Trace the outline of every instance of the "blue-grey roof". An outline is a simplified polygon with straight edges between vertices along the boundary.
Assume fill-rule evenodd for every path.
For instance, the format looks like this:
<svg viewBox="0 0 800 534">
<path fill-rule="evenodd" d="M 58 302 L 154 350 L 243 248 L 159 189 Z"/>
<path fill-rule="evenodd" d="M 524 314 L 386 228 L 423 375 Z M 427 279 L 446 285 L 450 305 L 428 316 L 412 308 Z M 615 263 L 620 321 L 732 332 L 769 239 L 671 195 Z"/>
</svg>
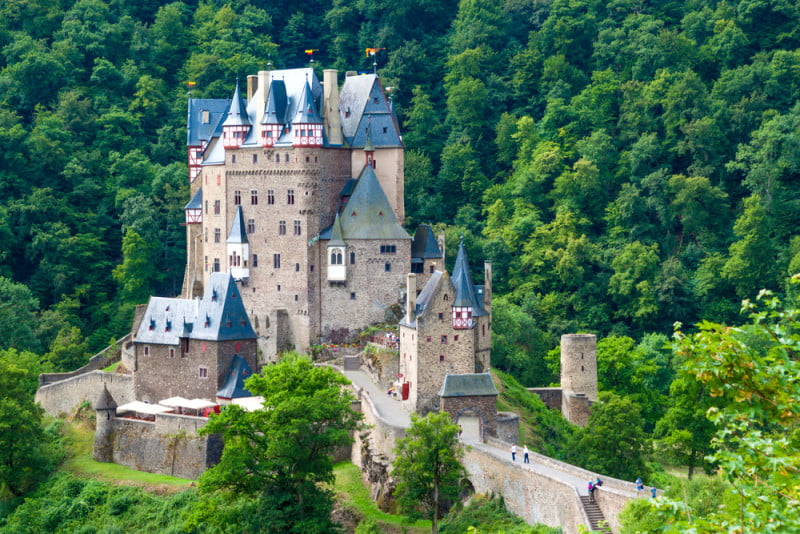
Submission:
<svg viewBox="0 0 800 534">
<path fill-rule="evenodd" d="M 247 107 L 240 92 L 238 81 L 237 82 L 233 97 L 230 103 L 226 119 L 223 123 L 223 127 L 228 126 L 252 125 L 247 113 Z"/>
<path fill-rule="evenodd" d="M 234 355 L 223 385 L 216 394 L 217 397 L 229 399 L 253 396 L 251 392 L 245 388 L 244 381 L 253 374 L 251 369 L 245 359 L 238 355 Z"/>
<path fill-rule="evenodd" d="M 262 119 L 262 124 L 284 124 L 287 122 L 286 117 L 286 113 L 288 102 L 285 84 L 283 80 L 273 80 L 270 84 L 264 115 Z"/>
<path fill-rule="evenodd" d="M 344 137 L 352 147 L 364 147 L 367 143 L 367 130 L 370 129 L 370 137 L 374 147 L 401 147 L 402 145 L 397 124 L 388 101 L 384 93 L 377 76 L 373 74 L 346 77 L 340 96 L 340 112 Z"/>
<path fill-rule="evenodd" d="M 349 200 L 342 210 L 341 222 L 344 241 L 352 239 L 411 239 L 409 235 L 398 222 L 385 194 L 372 168 L 366 165 L 361 174 Z"/>
<path fill-rule="evenodd" d="M 335 217 L 334 223 L 331 228 L 331 232 L 328 244 L 328 246 L 345 246 L 346 244 L 343 238 L 343 234 L 341 226 L 341 222 L 338 212 Z"/>
<path fill-rule="evenodd" d="M 472 316 L 479 316 L 487 314 L 476 296 L 476 286 L 472 283 L 469 266 L 462 241 L 459 245 L 458 253 L 453 271 L 452 280 L 455 290 L 455 297 L 452 306 L 469 307 L 473 308 Z"/>
<path fill-rule="evenodd" d="M 190 99 L 188 103 L 187 138 L 187 146 L 200 146 L 207 142 L 221 131 L 221 124 L 226 116 L 230 103 L 230 99 Z M 208 120 L 204 122 L 204 111 L 208 111 L 207 116 Z"/>
<path fill-rule="evenodd" d="M 412 244 L 411 253 L 412 259 L 421 258 L 419 259 L 438 258 L 442 258 L 442 252 L 430 226 L 426 224 L 420 224 L 414 236 Z"/>
<path fill-rule="evenodd" d="M 184 210 L 195 209 L 202 209 L 202 186 L 188 203 L 184 206 Z"/>
<path fill-rule="evenodd" d="M 297 111 L 291 123 L 303 124 L 307 124 L 311 123 L 322 124 L 323 121 L 314 102 L 312 92 L 308 83 L 306 83 L 304 87 L 297 106 Z"/>
<path fill-rule="evenodd" d="M 246 228 L 244 222 L 242 208 L 241 206 L 237 206 L 237 210 L 235 215 L 233 221 L 229 235 L 225 243 L 240 244 L 248 243 L 248 240 L 246 232 Z"/>
<path fill-rule="evenodd" d="M 489 373 L 480 373 L 478 374 L 447 374 L 444 379 L 443 384 L 438 394 L 441 397 L 460 397 L 483 396 L 497 396 L 498 392 Z"/>
<path fill-rule="evenodd" d="M 227 273 L 211 273 L 203 298 L 194 300 L 175 298 L 151 297 L 135 338 L 136 343 L 178 345 L 181 338 L 214 341 L 253 339 L 257 337 L 251 325 L 237 287 L 232 277 Z"/>
<path fill-rule="evenodd" d="M 428 280 L 416 299 L 415 316 L 414 321 L 409 321 L 408 317 L 404 316 L 400 323 L 401 325 L 416 328 L 417 322 L 417 318 L 424 315 L 439 284 L 448 278 L 442 271 L 436 270 Z"/>
</svg>

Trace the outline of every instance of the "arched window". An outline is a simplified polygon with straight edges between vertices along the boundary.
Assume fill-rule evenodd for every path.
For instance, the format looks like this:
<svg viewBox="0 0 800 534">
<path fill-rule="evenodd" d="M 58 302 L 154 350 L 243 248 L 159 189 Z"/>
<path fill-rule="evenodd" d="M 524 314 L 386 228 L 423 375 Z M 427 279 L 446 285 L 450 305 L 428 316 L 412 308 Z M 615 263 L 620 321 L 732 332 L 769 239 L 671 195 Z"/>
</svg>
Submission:
<svg viewBox="0 0 800 534">
<path fill-rule="evenodd" d="M 341 265 L 343 262 L 343 255 L 341 249 L 334 249 L 331 251 L 330 262 L 331 265 Z"/>
</svg>

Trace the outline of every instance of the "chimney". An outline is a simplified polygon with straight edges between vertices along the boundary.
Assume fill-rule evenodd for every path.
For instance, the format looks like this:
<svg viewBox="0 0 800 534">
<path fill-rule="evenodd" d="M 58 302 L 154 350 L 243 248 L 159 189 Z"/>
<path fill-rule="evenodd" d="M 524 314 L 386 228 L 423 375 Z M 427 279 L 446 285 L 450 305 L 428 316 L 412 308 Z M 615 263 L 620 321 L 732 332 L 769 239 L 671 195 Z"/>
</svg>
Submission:
<svg viewBox="0 0 800 534">
<path fill-rule="evenodd" d="M 416 274 L 410 272 L 407 276 L 407 299 L 406 308 L 407 322 L 412 324 L 416 319 L 416 298 L 417 292 Z"/>
<path fill-rule="evenodd" d="M 252 101 L 253 96 L 258 88 L 258 79 L 256 75 L 247 75 L 247 100 L 248 102 Z"/>
<path fill-rule="evenodd" d="M 333 145 L 341 145 L 344 143 L 341 123 L 338 84 L 338 71 L 335 69 L 324 69 L 324 83 L 324 127 L 329 143 Z"/>
<path fill-rule="evenodd" d="M 259 71 L 255 83 L 254 96 L 257 100 L 256 109 L 256 124 L 260 126 L 263 116 L 270 87 L 270 73 L 269 69 L 264 71 Z"/>
<path fill-rule="evenodd" d="M 491 312 L 492 294 L 492 261 L 484 261 L 484 291 L 483 306 L 486 311 L 490 313 Z"/>
</svg>

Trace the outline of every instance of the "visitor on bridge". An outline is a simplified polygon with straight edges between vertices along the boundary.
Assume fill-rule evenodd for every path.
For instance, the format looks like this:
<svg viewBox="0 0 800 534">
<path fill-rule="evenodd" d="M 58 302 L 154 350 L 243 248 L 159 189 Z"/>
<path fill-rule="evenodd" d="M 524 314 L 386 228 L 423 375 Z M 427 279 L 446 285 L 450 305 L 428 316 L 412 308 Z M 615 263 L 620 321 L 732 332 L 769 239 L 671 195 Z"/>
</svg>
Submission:
<svg viewBox="0 0 800 534">
<path fill-rule="evenodd" d="M 530 463 L 529 456 L 529 451 L 526 445 L 523 448 L 524 459 L 524 463 Z"/>
<path fill-rule="evenodd" d="M 595 486 L 592 480 L 591 479 L 588 483 L 588 492 L 590 499 L 591 502 L 594 502 L 595 498 L 594 496 Z"/>
<path fill-rule="evenodd" d="M 637 492 L 641 492 L 642 491 L 644 487 L 642 479 L 639 477 L 636 478 L 635 483 Z"/>
<path fill-rule="evenodd" d="M 595 487 L 599 487 L 603 485 L 603 481 L 598 477 L 596 477 L 595 484 L 594 482 Z"/>
<path fill-rule="evenodd" d="M 511 449 L 512 461 L 515 461 L 517 448 L 515 444 L 512 444 Z"/>
<path fill-rule="evenodd" d="M 654 486 L 650 488 L 651 494 L 653 499 L 654 497 L 654 500 L 657 496 L 657 490 L 655 486 Z"/>
</svg>

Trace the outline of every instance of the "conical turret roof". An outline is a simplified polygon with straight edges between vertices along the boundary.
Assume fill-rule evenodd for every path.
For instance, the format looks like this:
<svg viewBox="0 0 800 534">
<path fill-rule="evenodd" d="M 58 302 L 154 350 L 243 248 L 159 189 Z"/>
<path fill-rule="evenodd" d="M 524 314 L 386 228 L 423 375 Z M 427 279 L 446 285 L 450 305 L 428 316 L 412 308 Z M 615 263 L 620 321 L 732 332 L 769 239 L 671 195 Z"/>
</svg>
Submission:
<svg viewBox="0 0 800 534">
<path fill-rule="evenodd" d="M 469 266 L 464 248 L 462 239 L 459 244 L 459 248 L 451 279 L 455 289 L 456 295 L 452 306 L 463 307 L 473 307 L 473 316 L 483 315 L 485 313 L 477 298 L 474 284 L 472 283 Z"/>
<path fill-rule="evenodd" d="M 264 115 L 262 120 L 262 124 L 286 124 L 286 113 L 288 102 L 286 86 L 284 80 L 272 80 L 270 84 L 270 88 Z"/>
<path fill-rule="evenodd" d="M 293 122 L 294 123 L 301 123 L 305 124 L 312 123 L 322 124 L 324 122 L 316 109 L 314 103 L 311 89 L 307 81 L 306 81 Z"/>
<path fill-rule="evenodd" d="M 242 96 L 241 95 L 238 80 L 237 82 L 235 90 L 228 112 L 228 115 L 222 126 L 248 126 L 251 124 L 246 110 L 246 106 Z"/>
<path fill-rule="evenodd" d="M 237 206 L 237 210 L 231 227 L 230 233 L 227 239 L 226 243 L 233 244 L 244 244 L 248 243 L 248 240 L 244 223 L 242 208 L 241 206 Z"/>
<path fill-rule="evenodd" d="M 108 390 L 106 384 L 103 385 L 103 390 L 95 403 L 94 410 L 103 410 L 116 409 L 118 405 Z"/>
<path fill-rule="evenodd" d="M 337 212 L 335 219 L 331 232 L 330 242 L 329 240 L 328 246 L 347 246 L 343 238 L 343 234 L 341 226 L 341 220 L 339 215 Z"/>
</svg>

